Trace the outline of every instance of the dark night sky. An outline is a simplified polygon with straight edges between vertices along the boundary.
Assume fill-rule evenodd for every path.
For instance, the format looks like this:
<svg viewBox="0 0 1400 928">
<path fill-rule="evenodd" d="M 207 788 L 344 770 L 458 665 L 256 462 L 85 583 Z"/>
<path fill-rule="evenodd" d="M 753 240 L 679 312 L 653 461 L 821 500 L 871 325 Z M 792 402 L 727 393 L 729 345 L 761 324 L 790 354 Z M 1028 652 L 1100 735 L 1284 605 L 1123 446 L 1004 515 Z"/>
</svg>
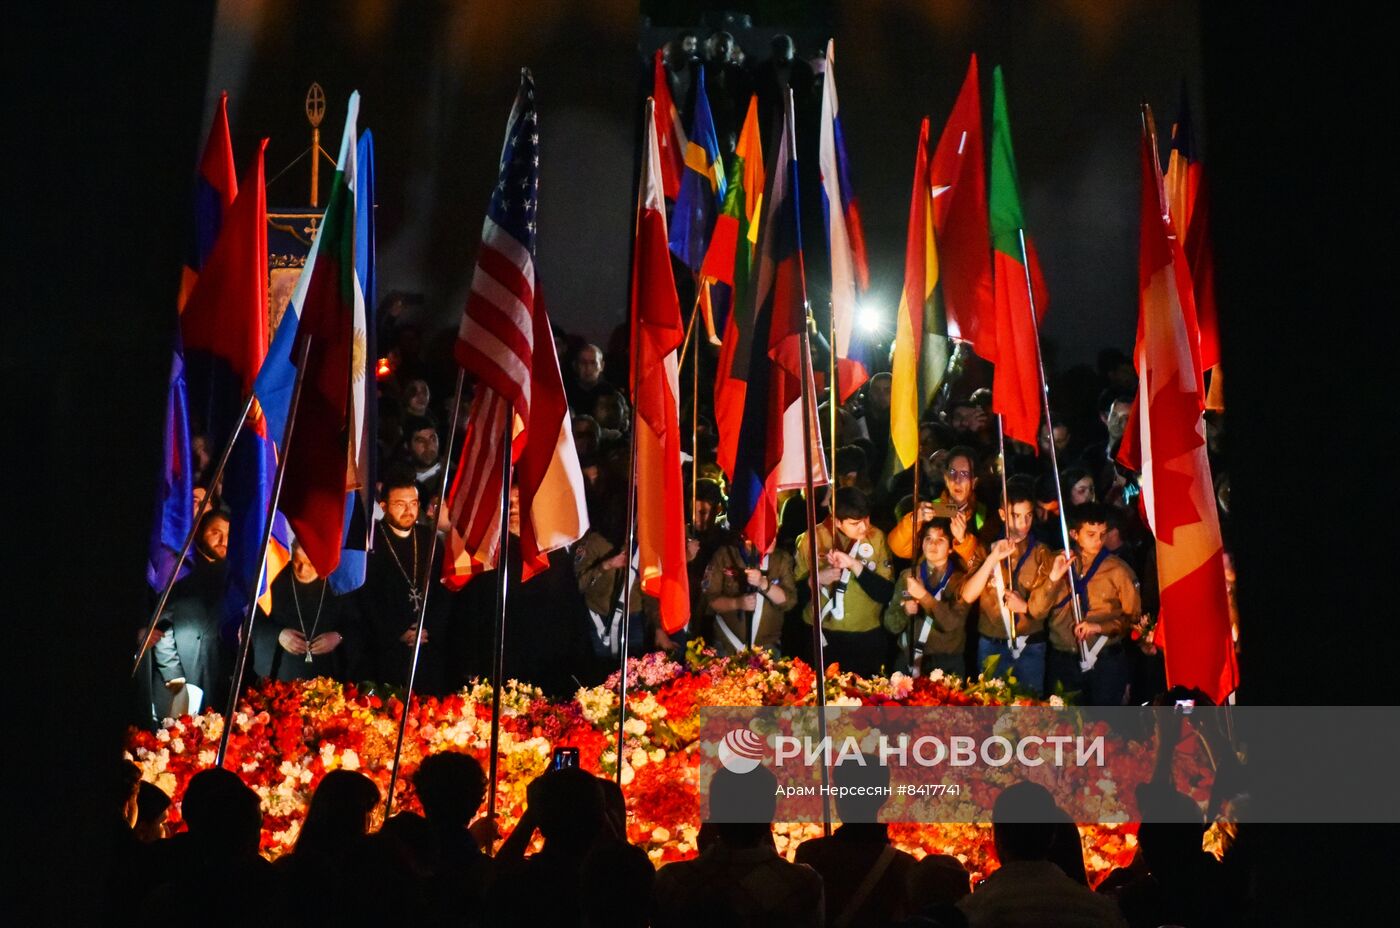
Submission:
<svg viewBox="0 0 1400 928">
<path fill-rule="evenodd" d="M 423 292 L 429 319 L 448 326 L 462 307 L 504 125 L 521 65 L 534 69 L 541 108 L 542 164 L 540 261 L 552 317 L 567 329 L 601 341 L 624 319 L 638 79 L 639 8 L 635 0 L 518 0 L 512 3 L 300 2 L 219 3 L 206 112 L 226 87 L 240 171 L 258 136 L 269 135 L 268 176 L 273 177 L 309 143 L 301 102 L 312 79 L 324 85 L 329 102 L 321 144 L 334 153 L 349 90 L 362 91 L 361 126 L 374 129 L 377 147 L 381 288 Z M 873 298 L 889 310 L 897 303 L 914 143 L 920 117 L 930 115 L 936 136 L 974 51 L 982 64 L 984 103 L 989 103 L 991 65 L 1004 65 L 1029 230 L 1039 247 L 1052 295 L 1045 335 L 1048 359 L 1091 361 L 1099 346 L 1130 347 L 1136 316 L 1135 292 L 1138 101 L 1153 102 L 1164 131 L 1174 113 L 1182 77 L 1198 92 L 1200 65 L 1197 4 L 1133 0 L 1112 4 L 1081 0 L 1033 3 L 850 0 L 828 3 L 777 3 L 754 7 L 755 34 L 829 32 L 835 37 L 843 119 L 871 251 Z M 303 162 L 271 184 L 269 205 L 288 206 L 305 201 L 308 172 Z M 693 24 L 695 4 L 648 2 L 654 26 Z M 1207 134 L 1209 113 L 1193 98 L 1200 133 Z M 750 63 L 766 58 L 765 42 L 749 42 Z"/>
</svg>

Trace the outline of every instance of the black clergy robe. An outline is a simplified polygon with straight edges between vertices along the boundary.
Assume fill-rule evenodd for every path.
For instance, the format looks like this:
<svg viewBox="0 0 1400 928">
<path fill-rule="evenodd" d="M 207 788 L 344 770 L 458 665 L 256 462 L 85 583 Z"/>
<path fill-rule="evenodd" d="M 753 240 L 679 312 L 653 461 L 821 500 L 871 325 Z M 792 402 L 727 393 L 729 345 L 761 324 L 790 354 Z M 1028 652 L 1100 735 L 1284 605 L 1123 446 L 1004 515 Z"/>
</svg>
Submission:
<svg viewBox="0 0 1400 928">
<path fill-rule="evenodd" d="M 359 627 L 363 634 L 356 664 L 351 670 L 354 679 L 401 687 L 407 684 L 413 652 L 412 644 L 405 644 L 400 638 L 419 620 L 409 581 L 416 577 L 420 596 L 425 589 L 429 593 L 425 623 L 428 639 L 422 644 L 414 692 L 426 695 L 440 695 L 446 692 L 444 660 L 449 610 L 447 592 L 440 583 L 442 547 L 439 543 L 432 565 L 427 564 L 432 542 L 431 528 L 416 524 L 409 536 L 402 539 L 382 522 L 376 527 L 373 548 L 367 559 L 365 584 L 355 593 Z"/>
<path fill-rule="evenodd" d="M 288 681 L 325 677 L 347 681 L 354 652 L 361 637 L 355 627 L 357 609 L 354 595 L 337 596 L 321 578 L 304 584 L 296 580 L 289 566 L 272 583 L 272 606 L 270 615 L 259 608 L 256 615 L 253 634 L 252 672 L 259 677 Z M 309 643 L 312 638 L 331 631 L 341 633 L 343 640 L 339 646 L 328 654 L 313 655 L 308 663 L 306 656 L 288 653 L 277 641 L 283 629 L 303 630 Z"/>
</svg>

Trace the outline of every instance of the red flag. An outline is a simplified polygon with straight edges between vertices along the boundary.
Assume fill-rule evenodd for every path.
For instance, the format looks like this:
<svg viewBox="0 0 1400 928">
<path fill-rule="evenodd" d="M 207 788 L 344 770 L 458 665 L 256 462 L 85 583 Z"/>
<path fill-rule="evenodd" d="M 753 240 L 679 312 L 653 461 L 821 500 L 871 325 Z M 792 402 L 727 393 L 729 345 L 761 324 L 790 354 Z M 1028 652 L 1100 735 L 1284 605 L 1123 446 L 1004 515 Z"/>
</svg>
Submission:
<svg viewBox="0 0 1400 928">
<path fill-rule="evenodd" d="M 679 113 L 671 94 L 662 52 L 660 48 L 654 52 L 654 77 L 653 96 L 655 104 L 653 118 L 660 158 L 662 186 L 665 197 L 674 200 L 679 192 L 684 171 L 684 157 L 687 141 Z"/>
<path fill-rule="evenodd" d="M 532 78 L 525 71 L 508 125 L 501 158 L 499 181 L 488 207 L 477 264 L 454 351 L 457 360 L 478 382 L 469 413 L 462 455 L 448 504 L 451 522 L 445 542 L 443 583 L 456 590 L 478 571 L 496 567 L 499 546 L 501 482 L 504 469 L 505 429 L 512 429 L 511 457 L 518 469 L 522 580 L 528 580 L 547 566 L 547 553 L 577 541 L 588 527 L 583 486 L 552 334 L 536 274 L 535 254 L 539 167 L 539 139 Z"/>
<path fill-rule="evenodd" d="M 662 184 L 662 168 L 654 124 L 649 124 L 643 151 L 641 189 L 633 256 L 630 319 L 634 342 L 631 388 L 636 410 L 636 507 L 639 573 L 642 591 L 659 599 L 663 627 L 669 634 L 683 628 L 689 620 L 689 595 L 679 413 L 678 350 L 685 335 L 670 262 Z M 649 112 L 656 102 L 649 101 Z"/>
<path fill-rule="evenodd" d="M 989 245 L 990 240 L 977 58 L 973 55 L 962 87 L 939 140 L 930 167 L 930 182 L 934 189 L 933 212 L 939 252 L 940 277 L 951 337 L 965 339 L 977 354 L 995 364 L 997 349 L 993 276 Z"/>
<path fill-rule="evenodd" d="M 1168 683 L 1202 689 L 1218 703 L 1237 687 L 1238 673 L 1232 641 L 1219 523 L 1203 431 L 1199 355 L 1193 340 L 1196 324 L 1191 275 L 1181 243 L 1173 234 L 1152 137 L 1145 127 L 1141 151 L 1142 181 L 1139 277 L 1140 311 L 1134 358 L 1140 385 L 1119 459 L 1141 473 L 1143 511 L 1155 536 L 1161 605 L 1159 623 Z"/>
<path fill-rule="evenodd" d="M 194 193 L 196 222 L 191 244 L 191 253 L 187 256 L 183 270 L 177 305 L 182 311 L 193 291 L 198 275 L 215 244 L 224 219 L 236 197 L 238 188 L 227 117 L 227 93 L 223 92 L 220 97 L 201 159 Z"/>
<path fill-rule="evenodd" d="M 1219 340 L 1216 313 L 1213 253 L 1210 241 L 1208 187 L 1193 128 L 1185 86 L 1183 84 L 1178 119 L 1173 127 L 1168 168 L 1164 182 L 1173 225 L 1182 243 L 1191 275 L 1198 330 L 1192 334 L 1198 344 L 1202 372 L 1220 364 Z"/>
</svg>

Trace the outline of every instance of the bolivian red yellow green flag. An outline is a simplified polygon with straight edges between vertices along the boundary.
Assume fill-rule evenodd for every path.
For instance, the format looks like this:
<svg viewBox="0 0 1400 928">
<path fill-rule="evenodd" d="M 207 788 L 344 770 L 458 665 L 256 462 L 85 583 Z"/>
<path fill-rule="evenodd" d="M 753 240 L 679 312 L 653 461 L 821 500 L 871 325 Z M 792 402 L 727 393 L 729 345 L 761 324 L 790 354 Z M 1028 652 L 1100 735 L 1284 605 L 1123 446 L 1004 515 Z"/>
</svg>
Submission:
<svg viewBox="0 0 1400 928">
<path fill-rule="evenodd" d="M 993 384 L 993 411 L 1001 416 L 1005 435 L 1038 450 L 1038 430 L 1043 405 L 1037 327 L 1044 315 L 1048 298 L 1030 235 L 1026 234 L 1001 67 L 994 69 L 994 91 L 989 180 L 989 226 L 992 242 L 997 356 Z"/>
<path fill-rule="evenodd" d="M 912 466 L 918 454 L 919 420 L 940 386 L 947 367 L 948 347 L 946 320 L 939 284 L 939 267 L 932 208 L 932 190 L 929 178 L 929 121 L 926 117 L 921 124 L 915 167 L 907 236 L 904 285 L 896 320 L 896 332 L 892 355 L 891 407 L 890 414 L 891 455 L 888 469 L 891 476 Z"/>
</svg>

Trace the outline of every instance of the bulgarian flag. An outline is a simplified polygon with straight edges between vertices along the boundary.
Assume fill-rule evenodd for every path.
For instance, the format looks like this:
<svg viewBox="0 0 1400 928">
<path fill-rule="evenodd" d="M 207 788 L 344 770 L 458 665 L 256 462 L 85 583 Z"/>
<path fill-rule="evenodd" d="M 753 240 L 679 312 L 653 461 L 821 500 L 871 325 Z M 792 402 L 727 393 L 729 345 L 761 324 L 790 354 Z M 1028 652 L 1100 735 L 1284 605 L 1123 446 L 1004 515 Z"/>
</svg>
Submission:
<svg viewBox="0 0 1400 928">
<path fill-rule="evenodd" d="M 1038 434 L 1043 402 L 1037 329 L 1044 315 L 1048 299 L 1035 250 L 1025 226 L 1001 67 L 994 68 L 993 124 L 990 160 L 989 223 L 993 250 L 993 277 L 996 358 L 993 385 L 993 411 L 1001 416 L 1005 436 L 1029 445 L 1038 452 Z"/>
<path fill-rule="evenodd" d="M 664 631 L 674 633 L 687 625 L 690 611 L 679 417 L 679 351 L 684 331 L 668 249 L 662 166 L 655 123 L 648 118 L 643 154 L 642 172 L 632 267 L 630 322 L 633 340 L 631 389 L 636 411 L 636 514 L 640 581 L 643 592 L 658 599 Z M 656 101 L 648 101 L 648 116 Z"/>
<path fill-rule="evenodd" d="M 289 449 L 278 449 L 287 456 L 280 509 L 319 575 L 328 577 L 338 567 L 345 535 L 347 475 L 355 470 L 350 448 L 352 431 L 351 381 L 365 361 L 362 331 L 357 358 L 355 320 L 364 318 L 363 299 L 356 273 L 355 248 L 356 206 L 353 186 L 356 175 L 358 92 L 351 96 L 339 156 L 326 210 L 293 299 L 296 306 L 297 332 L 292 358 L 297 359 L 306 340 L 310 342 Z"/>
<path fill-rule="evenodd" d="M 765 174 L 758 122 L 756 98 L 752 98 L 737 143 L 722 213 L 717 220 L 702 274 L 716 282 L 709 287 L 712 292 L 727 286 L 731 309 L 724 322 L 724 332 L 715 382 L 714 404 L 718 442 L 718 462 L 725 474 L 732 480 L 746 393 L 748 339 L 752 338 L 752 303 L 750 297 L 750 279 L 754 253 L 758 241 L 759 219 L 764 192 Z"/>
<path fill-rule="evenodd" d="M 1119 453 L 1120 462 L 1141 474 L 1142 508 L 1155 539 L 1160 599 L 1158 631 L 1164 652 L 1168 684 L 1200 688 L 1219 704 L 1237 687 L 1238 673 L 1230 626 L 1221 534 L 1203 430 L 1200 355 L 1196 341 L 1197 324 L 1191 274 L 1182 244 L 1173 231 L 1155 152 L 1155 141 L 1148 127 L 1149 113 L 1144 125 L 1141 152 L 1142 182 L 1139 276 L 1140 308 L 1134 359 L 1140 386 Z"/>
<path fill-rule="evenodd" d="M 892 353 L 889 474 L 897 474 L 913 465 L 918 455 L 919 419 L 938 390 L 947 367 L 948 349 L 946 322 L 939 285 L 939 262 L 934 230 L 928 154 L 929 122 L 927 116 L 921 123 L 910 208 L 906 245 L 904 286 L 896 320 L 896 334 Z"/>
</svg>

